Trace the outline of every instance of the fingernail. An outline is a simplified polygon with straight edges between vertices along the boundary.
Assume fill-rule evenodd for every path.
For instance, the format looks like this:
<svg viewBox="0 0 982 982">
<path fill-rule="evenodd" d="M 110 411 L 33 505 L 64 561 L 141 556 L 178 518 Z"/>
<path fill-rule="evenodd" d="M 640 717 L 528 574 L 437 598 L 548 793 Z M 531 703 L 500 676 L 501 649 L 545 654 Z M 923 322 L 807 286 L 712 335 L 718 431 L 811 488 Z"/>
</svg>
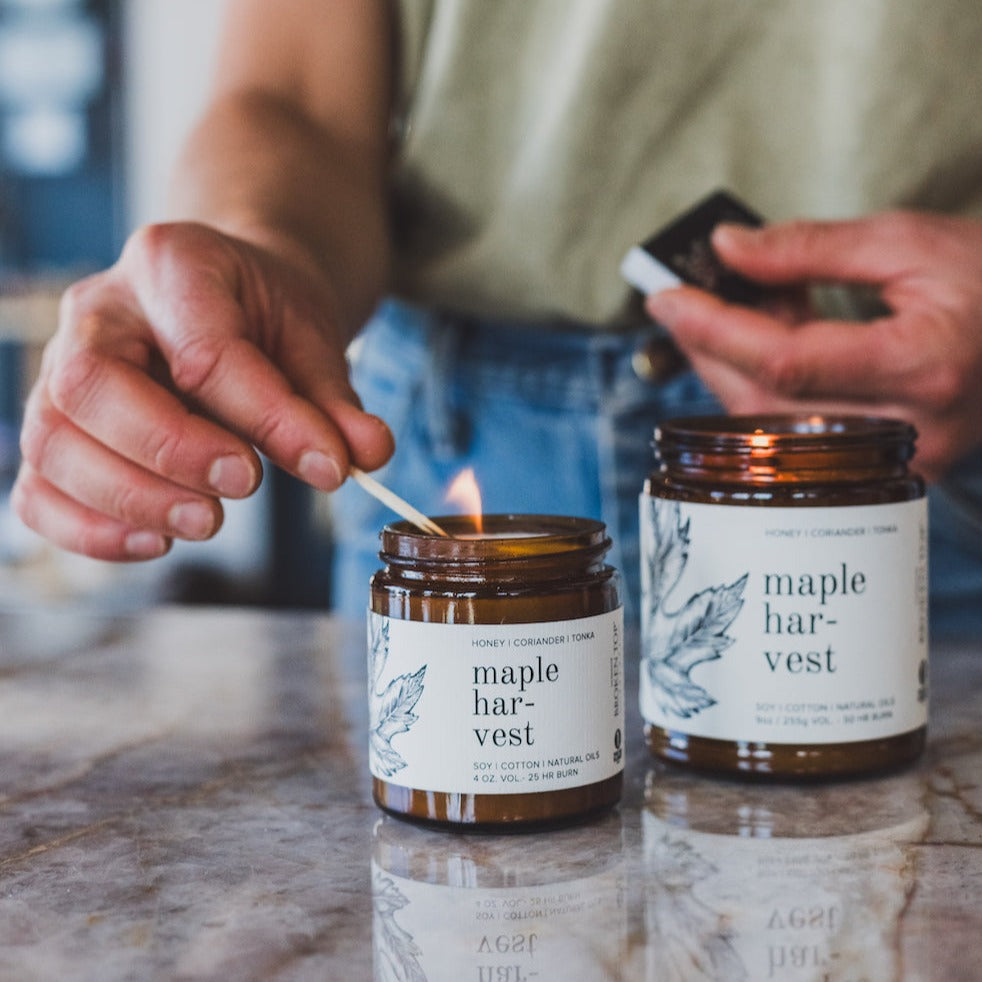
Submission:
<svg viewBox="0 0 982 982">
<path fill-rule="evenodd" d="M 308 483 L 325 490 L 334 490 L 342 483 L 343 477 L 341 470 L 337 462 L 331 457 L 319 451 L 307 451 L 301 457 L 298 464 L 298 473 Z"/>
<path fill-rule="evenodd" d="M 221 495 L 229 497 L 242 497 L 248 495 L 253 489 L 255 482 L 255 472 L 249 461 L 238 455 L 228 455 L 215 460 L 210 469 L 208 477 L 211 487 Z"/>
<path fill-rule="evenodd" d="M 714 246 L 738 245 L 750 242 L 760 232 L 755 227 L 736 223 L 721 223 L 714 228 L 711 237 Z"/>
<path fill-rule="evenodd" d="M 208 537 L 213 533 L 215 526 L 214 511 L 202 502 L 185 502 L 174 505 L 168 513 L 168 524 L 175 534 L 185 538 L 194 539 L 203 539 Z"/>
<path fill-rule="evenodd" d="M 670 325 L 678 314 L 678 306 L 673 295 L 667 291 L 662 291 L 648 297 L 645 303 L 646 310 L 654 320 L 664 325 Z"/>
<path fill-rule="evenodd" d="M 127 555 L 134 559 L 146 559 L 155 558 L 166 553 L 169 543 L 165 537 L 156 533 L 147 531 L 131 532 L 126 538 L 124 544 Z"/>
</svg>

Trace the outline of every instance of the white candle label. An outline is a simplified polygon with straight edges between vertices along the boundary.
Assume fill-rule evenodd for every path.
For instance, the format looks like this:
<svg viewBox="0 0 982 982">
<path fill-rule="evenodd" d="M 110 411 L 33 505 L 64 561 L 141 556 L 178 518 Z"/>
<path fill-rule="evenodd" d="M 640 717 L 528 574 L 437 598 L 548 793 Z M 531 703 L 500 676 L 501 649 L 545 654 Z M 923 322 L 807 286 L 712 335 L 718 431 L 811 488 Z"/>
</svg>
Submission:
<svg viewBox="0 0 982 982">
<path fill-rule="evenodd" d="M 586 786 L 612 777 L 623 769 L 623 611 L 618 610 L 582 619 L 530 624 L 447 624 L 407 621 L 369 613 L 370 770 L 374 776 L 405 787 L 452 794 L 499 794 L 543 792 Z"/>
<path fill-rule="evenodd" d="M 642 652 L 640 702 L 643 719 L 657 726 L 691 735 L 730 741 L 818 744 L 872 740 L 901 734 L 925 725 L 927 718 L 927 508 L 925 499 L 883 505 L 807 508 L 743 507 L 681 502 L 641 495 Z"/>
</svg>

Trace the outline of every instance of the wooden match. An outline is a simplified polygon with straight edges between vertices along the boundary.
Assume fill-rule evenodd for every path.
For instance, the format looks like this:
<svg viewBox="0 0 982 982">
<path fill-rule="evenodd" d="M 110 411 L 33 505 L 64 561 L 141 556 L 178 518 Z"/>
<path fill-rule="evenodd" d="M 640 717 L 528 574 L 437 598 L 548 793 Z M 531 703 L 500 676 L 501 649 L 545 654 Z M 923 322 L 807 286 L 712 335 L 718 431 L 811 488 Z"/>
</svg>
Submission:
<svg viewBox="0 0 982 982">
<path fill-rule="evenodd" d="M 407 502 L 373 478 L 357 467 L 350 467 L 349 475 L 366 491 L 382 503 L 425 532 L 445 537 L 451 536 L 427 516 L 413 507 Z"/>
</svg>

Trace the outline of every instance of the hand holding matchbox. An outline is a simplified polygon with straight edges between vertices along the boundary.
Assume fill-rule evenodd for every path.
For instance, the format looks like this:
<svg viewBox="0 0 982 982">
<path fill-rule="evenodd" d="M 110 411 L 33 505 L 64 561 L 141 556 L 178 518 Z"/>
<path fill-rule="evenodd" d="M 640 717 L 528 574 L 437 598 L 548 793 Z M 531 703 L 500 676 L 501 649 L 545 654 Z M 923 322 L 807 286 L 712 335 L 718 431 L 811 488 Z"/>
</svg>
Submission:
<svg viewBox="0 0 982 982">
<path fill-rule="evenodd" d="M 711 243 L 711 235 L 716 226 L 723 223 L 733 223 L 760 227 L 763 223 L 762 218 L 726 191 L 716 191 L 626 254 L 619 269 L 623 278 L 644 294 L 649 295 L 686 283 L 706 290 L 730 302 L 763 307 L 783 292 L 754 282 L 726 267 L 715 253 Z"/>
</svg>

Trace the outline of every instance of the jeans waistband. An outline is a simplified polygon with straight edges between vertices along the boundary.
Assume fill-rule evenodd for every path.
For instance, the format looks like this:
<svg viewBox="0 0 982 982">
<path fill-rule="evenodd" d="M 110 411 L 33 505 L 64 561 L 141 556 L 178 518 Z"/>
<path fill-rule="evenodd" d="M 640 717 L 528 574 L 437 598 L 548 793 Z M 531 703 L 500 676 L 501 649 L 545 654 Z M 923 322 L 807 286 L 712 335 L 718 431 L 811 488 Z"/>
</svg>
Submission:
<svg viewBox="0 0 982 982">
<path fill-rule="evenodd" d="M 619 377 L 641 384 L 631 368 L 631 360 L 640 347 L 668 335 L 655 323 L 628 331 L 608 331 L 563 322 L 542 325 L 424 310 L 397 300 L 384 302 L 366 328 L 372 359 L 396 358 L 403 370 L 430 373 L 438 383 L 454 380 L 466 384 L 499 386 L 503 392 L 518 392 L 529 401 L 563 405 L 572 401 L 596 406 L 608 398 Z M 447 389 L 447 385 L 433 385 L 433 389 Z"/>
</svg>

